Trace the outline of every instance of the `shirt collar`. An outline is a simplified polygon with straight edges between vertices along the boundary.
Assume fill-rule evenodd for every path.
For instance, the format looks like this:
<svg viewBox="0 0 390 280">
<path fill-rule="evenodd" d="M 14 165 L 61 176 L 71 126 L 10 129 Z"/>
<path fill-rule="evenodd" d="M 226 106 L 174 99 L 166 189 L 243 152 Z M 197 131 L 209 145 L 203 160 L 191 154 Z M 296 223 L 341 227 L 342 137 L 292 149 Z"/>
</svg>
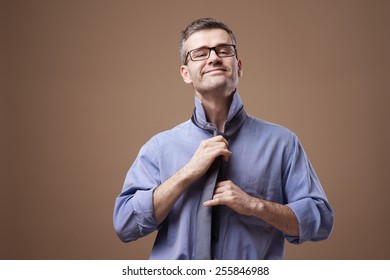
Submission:
<svg viewBox="0 0 390 280">
<path fill-rule="evenodd" d="M 226 122 L 229 122 L 236 114 L 241 108 L 243 105 L 241 98 L 237 90 L 233 93 L 233 97 L 229 110 L 227 120 Z M 209 124 L 207 120 L 206 114 L 203 106 L 201 100 L 197 97 L 195 95 L 195 113 L 198 121 L 204 124 Z"/>
</svg>

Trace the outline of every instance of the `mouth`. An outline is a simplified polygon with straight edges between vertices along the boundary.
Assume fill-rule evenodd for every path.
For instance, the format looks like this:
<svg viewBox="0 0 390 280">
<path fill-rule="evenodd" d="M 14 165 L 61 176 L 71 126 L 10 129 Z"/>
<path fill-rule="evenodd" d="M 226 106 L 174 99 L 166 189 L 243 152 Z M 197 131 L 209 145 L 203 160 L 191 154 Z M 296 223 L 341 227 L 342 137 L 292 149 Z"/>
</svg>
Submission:
<svg viewBox="0 0 390 280">
<path fill-rule="evenodd" d="M 208 70 L 204 72 L 204 74 L 217 73 L 221 72 L 225 72 L 227 70 L 224 68 L 219 67 L 217 68 L 213 68 Z"/>
</svg>

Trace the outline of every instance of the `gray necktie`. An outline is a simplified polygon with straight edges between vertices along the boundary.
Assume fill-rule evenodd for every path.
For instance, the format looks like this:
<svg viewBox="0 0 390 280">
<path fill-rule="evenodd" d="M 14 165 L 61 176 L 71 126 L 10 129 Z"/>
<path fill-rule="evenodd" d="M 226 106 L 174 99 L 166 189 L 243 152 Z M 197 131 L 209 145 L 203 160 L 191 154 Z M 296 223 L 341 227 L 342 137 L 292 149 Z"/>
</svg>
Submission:
<svg viewBox="0 0 390 280">
<path fill-rule="evenodd" d="M 217 157 L 205 175 L 205 182 L 204 187 L 198 207 L 197 216 L 195 247 L 195 252 L 194 259 L 203 260 L 211 259 L 211 254 L 212 216 L 212 208 L 203 206 L 203 202 L 212 199 L 215 186 L 218 180 L 220 174 L 222 163 L 222 157 Z M 246 113 L 242 106 L 237 112 L 232 119 L 225 123 L 225 132 L 218 132 L 215 127 L 199 122 L 196 117 L 196 108 L 191 119 L 194 124 L 198 127 L 209 132 L 212 136 L 222 135 L 227 140 L 237 132 L 244 122 L 246 117 Z"/>
</svg>

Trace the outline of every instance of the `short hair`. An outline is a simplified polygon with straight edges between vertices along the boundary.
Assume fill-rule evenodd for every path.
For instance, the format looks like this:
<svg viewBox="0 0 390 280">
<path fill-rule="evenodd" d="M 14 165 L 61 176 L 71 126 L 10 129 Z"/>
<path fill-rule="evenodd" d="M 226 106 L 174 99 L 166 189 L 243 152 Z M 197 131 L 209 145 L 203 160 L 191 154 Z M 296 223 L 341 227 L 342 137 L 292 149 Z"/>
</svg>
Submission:
<svg viewBox="0 0 390 280">
<path fill-rule="evenodd" d="M 234 45 L 235 43 L 236 45 L 236 39 L 231 29 L 225 24 L 224 23 L 213 18 L 202 18 L 194 21 L 188 25 L 184 31 L 182 31 L 181 35 L 180 48 L 179 46 L 180 57 L 183 65 L 185 63 L 186 57 L 186 53 L 184 49 L 184 46 L 187 39 L 194 33 L 203 30 L 221 29 L 226 31 L 229 35 Z"/>
</svg>

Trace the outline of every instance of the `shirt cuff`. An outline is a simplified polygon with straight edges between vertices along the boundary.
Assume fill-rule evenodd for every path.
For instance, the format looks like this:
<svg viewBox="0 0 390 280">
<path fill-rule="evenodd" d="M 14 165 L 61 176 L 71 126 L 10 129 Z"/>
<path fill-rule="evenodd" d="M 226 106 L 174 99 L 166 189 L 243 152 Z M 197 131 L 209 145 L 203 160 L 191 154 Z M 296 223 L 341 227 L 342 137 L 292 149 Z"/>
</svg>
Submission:
<svg viewBox="0 0 390 280">
<path fill-rule="evenodd" d="M 309 198 L 305 198 L 286 205 L 293 211 L 298 221 L 299 225 L 299 236 L 285 236 L 287 241 L 293 244 L 300 244 L 311 239 L 312 233 L 312 229 L 318 227 L 318 225 L 316 225 L 320 219 L 319 215 L 318 210 L 314 202 Z"/>
<path fill-rule="evenodd" d="M 132 199 L 130 200 L 132 204 L 134 210 L 135 216 L 141 236 L 148 234 L 157 229 L 157 223 L 154 217 L 153 199 L 153 195 L 154 189 L 142 191 L 137 191 Z"/>
</svg>

